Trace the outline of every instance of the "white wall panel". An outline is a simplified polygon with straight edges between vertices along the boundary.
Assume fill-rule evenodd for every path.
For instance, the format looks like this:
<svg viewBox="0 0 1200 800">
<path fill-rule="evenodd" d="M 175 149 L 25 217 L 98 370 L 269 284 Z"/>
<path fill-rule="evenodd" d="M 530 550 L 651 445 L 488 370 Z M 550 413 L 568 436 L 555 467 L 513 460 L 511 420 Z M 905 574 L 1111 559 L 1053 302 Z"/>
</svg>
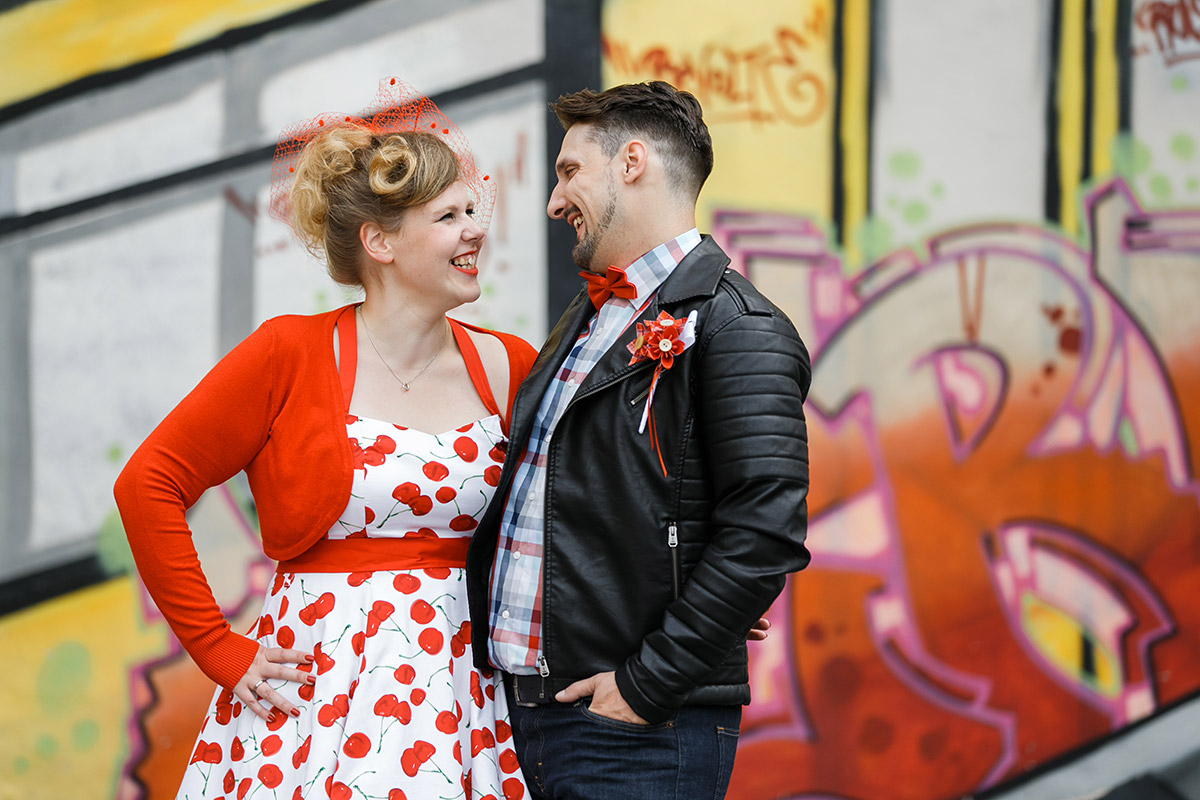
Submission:
<svg viewBox="0 0 1200 800">
<path fill-rule="evenodd" d="M 30 341 L 33 466 L 33 516 L 30 541 L 37 547 L 55 546 L 93 535 L 113 506 L 112 484 L 125 460 L 165 414 L 195 385 L 215 360 L 221 205 L 213 200 L 156 215 L 124 227 L 38 250 L 31 257 L 32 300 Z"/>
<path fill-rule="evenodd" d="M 1125 174 L 1138 191 L 1139 199 L 1146 206 L 1157 207 L 1200 204 L 1200 45 L 1183 36 L 1178 41 L 1165 35 L 1161 43 L 1151 30 L 1134 24 L 1134 36 L 1131 123 L 1132 135 L 1116 145 L 1116 168 Z"/>
<path fill-rule="evenodd" d="M 540 62 L 543 58 L 543 6 L 540 0 L 498 0 L 458 11 L 432 21 L 364 40 L 280 73 L 266 82 L 260 96 L 259 118 L 264 139 L 273 140 L 285 126 L 324 112 L 356 112 L 372 102 L 380 77 L 399 76 L 424 94 L 434 94 Z"/>
<path fill-rule="evenodd" d="M 286 224 L 269 215 L 269 186 L 263 186 L 256 200 L 258 213 L 254 234 L 254 321 L 255 327 L 267 319 L 284 314 L 313 314 L 329 310 L 361 297 L 361 292 L 350 287 L 339 286 L 328 275 L 323 262 L 307 252 Z"/>
<path fill-rule="evenodd" d="M 949 3 L 938 0 L 882 0 L 871 164 L 873 213 L 890 223 L 896 245 L 952 225 L 985 219 L 1041 219 L 1044 213 L 1044 174 L 1048 4 L 989 0 Z"/>
<path fill-rule="evenodd" d="M 17 211 L 22 214 L 65 204 L 213 161 L 220 153 L 224 124 L 224 89 L 220 82 L 211 82 L 197 88 L 181 86 L 182 95 L 179 100 L 148 111 L 132 114 L 128 118 L 89 129 L 84 129 L 26 150 L 17 157 L 15 194 Z"/>
</svg>

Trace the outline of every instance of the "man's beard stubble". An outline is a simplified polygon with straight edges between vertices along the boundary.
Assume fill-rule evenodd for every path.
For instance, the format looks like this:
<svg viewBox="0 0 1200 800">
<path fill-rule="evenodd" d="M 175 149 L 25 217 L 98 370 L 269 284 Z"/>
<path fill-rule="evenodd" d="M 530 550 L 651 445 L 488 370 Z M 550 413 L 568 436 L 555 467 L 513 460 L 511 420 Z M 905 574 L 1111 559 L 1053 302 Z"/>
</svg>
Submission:
<svg viewBox="0 0 1200 800">
<path fill-rule="evenodd" d="M 617 208 L 617 199 L 615 189 L 612 185 L 610 177 L 608 201 L 600 220 L 593 226 L 589 226 L 589 230 L 584 239 L 575 245 L 572 250 L 572 258 L 576 265 L 582 269 L 595 272 L 604 272 L 608 265 L 603 265 L 604 269 L 594 271 L 592 267 L 601 237 L 609 231 L 615 219 Z"/>
</svg>

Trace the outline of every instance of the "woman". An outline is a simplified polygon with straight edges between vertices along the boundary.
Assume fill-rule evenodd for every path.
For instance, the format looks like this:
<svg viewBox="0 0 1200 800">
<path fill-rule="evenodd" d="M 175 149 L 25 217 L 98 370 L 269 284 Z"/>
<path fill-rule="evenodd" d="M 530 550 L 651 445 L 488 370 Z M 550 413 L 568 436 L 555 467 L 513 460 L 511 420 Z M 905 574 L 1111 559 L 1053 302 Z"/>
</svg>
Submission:
<svg viewBox="0 0 1200 800">
<path fill-rule="evenodd" d="M 217 364 L 138 449 L 118 479 L 115 494 L 134 556 L 147 588 L 189 654 L 219 684 L 180 789 L 179 798 L 244 797 L 265 785 L 272 797 L 389 798 L 522 797 L 525 793 L 508 729 L 504 694 L 496 676 L 473 669 L 462 567 L 471 531 L 491 496 L 504 452 L 508 406 L 536 353 L 522 340 L 449 321 L 445 312 L 478 298 L 477 260 L 494 194 L 486 176 L 478 176 L 460 134 L 436 108 L 399 81 L 384 79 L 377 113 L 360 118 L 323 116 L 285 134 L 277 154 L 274 210 L 284 212 L 309 248 L 324 255 L 333 279 L 365 290 L 365 301 L 326 314 L 270 319 Z M 265 553 L 280 563 L 255 629 L 241 637 L 222 618 L 196 557 L 184 512 L 205 491 L 244 469 L 258 510 Z"/>
</svg>

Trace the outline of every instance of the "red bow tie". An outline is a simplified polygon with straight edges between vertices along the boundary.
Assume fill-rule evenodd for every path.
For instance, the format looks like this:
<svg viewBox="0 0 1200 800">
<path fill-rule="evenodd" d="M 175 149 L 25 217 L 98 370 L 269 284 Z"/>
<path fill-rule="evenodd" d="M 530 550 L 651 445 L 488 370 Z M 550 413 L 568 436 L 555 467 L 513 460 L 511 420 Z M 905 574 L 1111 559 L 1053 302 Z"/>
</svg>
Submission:
<svg viewBox="0 0 1200 800">
<path fill-rule="evenodd" d="M 586 270 L 579 273 L 587 282 L 587 289 L 589 298 L 598 311 L 610 297 L 614 295 L 623 299 L 632 299 L 637 297 L 636 287 L 628 281 L 625 270 L 611 265 L 603 276 Z"/>
</svg>

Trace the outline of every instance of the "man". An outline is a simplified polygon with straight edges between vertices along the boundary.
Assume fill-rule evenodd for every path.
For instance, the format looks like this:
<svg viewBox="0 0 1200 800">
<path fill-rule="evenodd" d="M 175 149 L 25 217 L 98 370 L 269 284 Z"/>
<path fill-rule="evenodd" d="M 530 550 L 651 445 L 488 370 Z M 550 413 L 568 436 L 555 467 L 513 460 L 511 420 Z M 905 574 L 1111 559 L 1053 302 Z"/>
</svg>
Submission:
<svg viewBox="0 0 1200 800">
<path fill-rule="evenodd" d="M 809 356 L 789 320 L 728 265 L 728 256 L 695 229 L 695 202 L 713 163 L 711 141 L 696 98 L 659 81 L 567 95 L 552 106 L 566 131 L 555 169 L 559 179 L 546 210 L 578 231 L 572 258 L 593 277 L 554 326 L 513 406 L 508 454 L 495 498 L 478 527 L 467 561 L 476 663 L 504 669 L 517 754 L 534 798 L 691 798 L 724 796 L 733 762 L 742 704 L 749 702 L 745 639 L 783 587 L 786 574 L 806 566 L 807 443 L 802 405 L 811 377 Z M 662 311 L 674 322 L 655 332 Z"/>
</svg>

